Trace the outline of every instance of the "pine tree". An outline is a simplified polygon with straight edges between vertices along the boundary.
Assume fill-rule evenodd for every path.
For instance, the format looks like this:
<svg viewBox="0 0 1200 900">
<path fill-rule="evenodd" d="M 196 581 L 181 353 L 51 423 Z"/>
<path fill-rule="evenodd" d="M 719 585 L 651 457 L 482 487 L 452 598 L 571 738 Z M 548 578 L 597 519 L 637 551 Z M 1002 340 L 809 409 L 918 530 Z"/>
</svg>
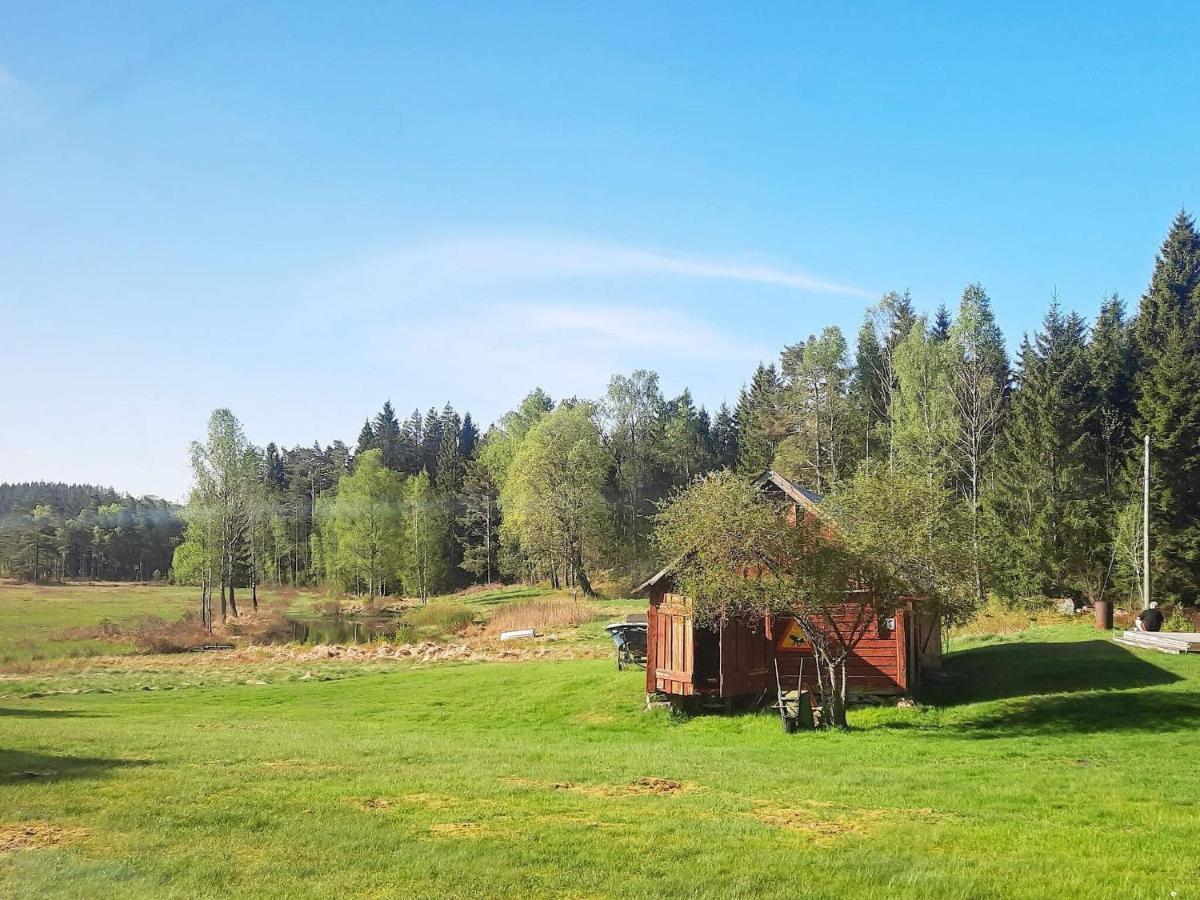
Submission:
<svg viewBox="0 0 1200 900">
<path fill-rule="evenodd" d="M 880 426 L 887 418 L 887 403 L 883 383 L 882 351 L 875 330 L 870 321 L 864 321 L 858 333 L 851 387 L 851 399 L 859 451 L 857 455 L 868 461 L 878 454 L 877 445 Z"/>
<path fill-rule="evenodd" d="M 377 415 L 373 424 L 374 444 L 382 452 L 382 462 L 385 467 L 394 471 L 399 471 L 401 467 L 400 427 L 389 399 L 385 402 L 381 410 Z"/>
<path fill-rule="evenodd" d="M 1101 492 L 1102 475 L 1094 422 L 1096 403 L 1088 365 L 1085 322 L 1074 313 L 1064 316 L 1055 300 L 1051 306 L 1034 341 L 1023 340 L 1011 411 L 998 456 L 994 484 L 985 500 L 994 562 L 1003 592 L 1014 597 L 1092 594 L 1102 581 L 1109 563 L 1102 512 L 1096 501 Z"/>
<path fill-rule="evenodd" d="M 1150 530 L 1152 591 L 1155 596 L 1195 602 L 1200 581 L 1200 516 L 1197 511 L 1200 500 L 1200 422 L 1196 414 L 1200 359 L 1200 318 L 1195 313 L 1200 300 L 1200 237 L 1191 216 L 1180 210 L 1158 254 L 1149 287 L 1142 298 L 1133 327 L 1135 350 L 1136 435 L 1151 435 L 1151 525 Z M 1139 483 L 1140 467 L 1130 455 L 1125 486 L 1131 495 Z"/>
<path fill-rule="evenodd" d="M 282 457 L 280 455 L 278 447 L 274 442 L 269 442 L 265 450 L 265 461 L 264 480 L 275 491 L 281 490 L 285 483 L 285 474 Z"/>
<path fill-rule="evenodd" d="M 952 321 L 950 313 L 946 305 L 943 303 L 938 307 L 933 325 L 931 329 L 931 339 L 936 342 L 944 341 L 948 339 L 952 325 Z"/>
<path fill-rule="evenodd" d="M 759 363 L 748 387 L 743 387 L 734 413 L 738 437 L 737 469 L 744 474 L 758 474 L 771 466 L 781 434 L 779 405 L 781 385 L 775 366 Z"/>
<path fill-rule="evenodd" d="M 849 396 L 850 368 L 847 363 L 847 344 L 841 330 L 834 325 L 823 330 L 820 336 L 811 336 L 803 343 L 786 347 L 782 355 L 784 386 L 780 398 L 780 426 L 787 431 L 775 455 L 773 467 L 788 477 L 797 478 L 820 493 L 828 492 L 851 467 L 853 452 L 850 436 L 852 412 Z"/>
<path fill-rule="evenodd" d="M 738 458 L 738 433 L 736 419 L 726 403 L 722 401 L 711 427 L 711 446 L 716 466 L 720 468 L 732 469 L 736 467 Z"/>
<path fill-rule="evenodd" d="M 448 406 L 442 417 L 442 437 L 437 454 L 435 484 L 437 491 L 445 498 L 453 498 L 461 489 L 464 472 L 463 458 L 460 454 L 461 426 L 457 414 Z"/>
<path fill-rule="evenodd" d="M 462 487 L 458 500 L 457 534 L 460 547 L 460 568 L 485 582 L 497 581 L 499 574 L 499 540 L 501 520 L 497 489 L 481 461 L 473 459 L 467 465 Z"/>
<path fill-rule="evenodd" d="M 886 458 L 891 466 L 896 461 L 892 423 L 890 418 L 897 381 L 894 357 L 898 346 L 908 335 L 917 321 L 910 294 L 893 292 L 884 295 L 879 302 L 867 310 L 858 338 L 855 365 L 855 394 L 859 408 L 855 417 L 860 423 L 863 459 Z"/>
<path fill-rule="evenodd" d="M 463 460 L 468 460 L 474 458 L 479 441 L 480 434 L 478 428 L 474 423 L 471 415 L 468 411 L 463 417 L 459 440 L 459 454 Z"/>
<path fill-rule="evenodd" d="M 1200 321 L 1195 320 L 1188 326 L 1176 325 L 1170 328 L 1153 367 L 1143 376 L 1141 393 L 1137 405 L 1139 430 L 1151 435 L 1150 526 L 1152 593 L 1159 599 L 1195 603 L 1200 594 L 1200 402 Z"/>
<path fill-rule="evenodd" d="M 420 455 L 421 465 L 432 477 L 436 476 L 437 462 L 437 454 L 440 447 L 444 426 L 443 420 L 438 412 L 433 406 L 426 413 L 421 429 Z"/>
<path fill-rule="evenodd" d="M 703 409 L 697 410 L 694 405 L 690 391 L 685 390 L 682 394 L 666 403 L 664 413 L 664 466 L 672 488 L 684 485 L 696 476 L 712 469 L 714 465 L 707 414 Z"/>
<path fill-rule="evenodd" d="M 1098 441 L 1104 460 L 1106 492 L 1112 494 L 1117 488 L 1120 472 L 1134 446 L 1132 421 L 1135 409 L 1133 391 L 1133 350 L 1130 329 L 1125 321 L 1123 302 L 1114 295 L 1104 301 L 1092 330 L 1088 351 L 1091 376 L 1098 404 L 1098 413 L 1095 421 Z"/>
<path fill-rule="evenodd" d="M 401 428 L 401 435 L 400 442 L 402 462 L 402 471 L 408 474 L 417 474 L 422 470 L 423 464 L 421 450 L 423 435 L 423 420 L 419 410 L 414 409 L 413 413 L 406 419 Z"/>
<path fill-rule="evenodd" d="M 374 430 L 369 419 L 365 421 L 358 437 L 354 456 L 358 456 L 372 449 L 379 449 L 376 440 Z"/>
<path fill-rule="evenodd" d="M 1169 331 L 1176 326 L 1185 326 L 1190 322 L 1200 280 L 1200 236 L 1190 215 L 1181 209 L 1176 216 L 1157 256 L 1149 287 L 1142 298 L 1134 328 L 1139 367 L 1143 372 L 1152 366 L 1158 355 L 1164 352 Z"/>
</svg>

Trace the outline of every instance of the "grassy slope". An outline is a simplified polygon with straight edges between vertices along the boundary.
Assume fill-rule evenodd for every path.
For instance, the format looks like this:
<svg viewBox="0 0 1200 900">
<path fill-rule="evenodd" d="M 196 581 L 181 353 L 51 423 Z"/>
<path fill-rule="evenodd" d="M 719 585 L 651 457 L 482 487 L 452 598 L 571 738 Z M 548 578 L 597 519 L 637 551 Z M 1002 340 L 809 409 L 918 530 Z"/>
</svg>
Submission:
<svg viewBox="0 0 1200 900">
<path fill-rule="evenodd" d="M 1004 640 L 963 642 L 947 664 L 955 678 L 929 694 L 936 707 L 856 711 L 854 733 L 784 736 L 770 716 L 703 717 L 681 722 L 641 709 L 641 672 L 618 673 L 607 660 L 412 668 L 348 679 L 4 700 L 0 715 L 0 823 L 47 822 L 86 830 L 54 848 L 0 853 L 0 896 L 259 896 L 770 895 L 1047 896 L 1196 896 L 1200 888 L 1194 851 L 1200 836 L 1189 752 L 1200 730 L 1200 659 L 1129 653 L 1080 626 L 1038 627 Z M 645 776 L 678 780 L 683 789 L 658 795 L 635 786 Z"/>
<path fill-rule="evenodd" d="M 163 586 L 121 585 L 70 585 L 36 586 L 24 584 L 0 584 L 0 664 L 40 659 L 87 656 L 103 653 L 132 652 L 132 644 L 120 638 L 102 639 L 86 635 L 82 632 L 107 620 L 121 624 L 150 615 L 173 621 L 195 608 L 195 589 Z"/>
</svg>

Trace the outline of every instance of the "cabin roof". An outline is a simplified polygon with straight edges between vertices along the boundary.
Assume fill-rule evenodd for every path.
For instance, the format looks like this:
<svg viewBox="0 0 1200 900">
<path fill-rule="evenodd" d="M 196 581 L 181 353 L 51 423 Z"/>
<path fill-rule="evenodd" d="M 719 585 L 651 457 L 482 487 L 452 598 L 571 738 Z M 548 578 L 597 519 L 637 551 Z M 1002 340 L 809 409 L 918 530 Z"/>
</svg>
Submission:
<svg viewBox="0 0 1200 900">
<path fill-rule="evenodd" d="M 806 507 L 813 508 L 823 500 L 823 496 L 816 493 L 779 474 L 773 470 L 769 469 L 755 479 L 755 487 L 765 488 L 768 484 L 772 484 L 796 502 Z"/>
<path fill-rule="evenodd" d="M 813 510 L 823 500 L 822 496 L 777 473 L 769 468 L 754 480 L 754 485 L 760 489 L 766 489 L 768 485 L 774 486 L 799 505 Z M 671 574 L 681 560 L 675 559 L 636 588 L 634 593 L 638 594 L 652 587 Z"/>
</svg>

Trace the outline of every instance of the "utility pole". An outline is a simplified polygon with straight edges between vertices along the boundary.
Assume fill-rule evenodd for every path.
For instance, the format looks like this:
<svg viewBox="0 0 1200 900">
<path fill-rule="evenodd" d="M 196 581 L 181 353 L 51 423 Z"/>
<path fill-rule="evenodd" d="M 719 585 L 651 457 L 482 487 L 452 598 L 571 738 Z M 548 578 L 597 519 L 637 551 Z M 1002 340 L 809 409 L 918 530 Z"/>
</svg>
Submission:
<svg viewBox="0 0 1200 900">
<path fill-rule="evenodd" d="M 1143 506 L 1143 609 L 1149 609 L 1151 584 L 1150 565 L 1150 435 L 1146 434 L 1144 439 Z"/>
</svg>

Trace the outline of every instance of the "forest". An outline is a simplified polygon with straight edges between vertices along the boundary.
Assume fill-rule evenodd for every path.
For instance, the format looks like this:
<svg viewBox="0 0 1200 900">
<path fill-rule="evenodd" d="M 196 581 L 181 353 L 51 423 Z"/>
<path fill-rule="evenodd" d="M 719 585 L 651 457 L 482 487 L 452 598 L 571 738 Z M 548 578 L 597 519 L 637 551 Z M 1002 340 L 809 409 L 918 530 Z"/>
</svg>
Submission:
<svg viewBox="0 0 1200 900">
<path fill-rule="evenodd" d="M 155 497 L 134 498 L 100 486 L 40 483 L 0 484 L 0 576 L 32 581 L 76 579 L 103 580 L 158 580 L 166 577 L 171 567 L 174 549 L 181 539 L 184 525 L 177 505 Z"/>
<path fill-rule="evenodd" d="M 1152 569 L 1157 599 L 1193 601 L 1200 586 L 1200 345 L 1200 235 L 1191 216 L 1180 211 L 1160 248 L 1149 285 L 1132 312 L 1117 295 L 1104 299 L 1090 319 L 1051 298 L 1040 326 L 1010 353 L 983 284 L 965 285 L 956 308 L 922 314 L 906 292 L 890 292 L 869 308 L 852 339 L 835 326 L 790 345 L 751 372 L 732 409 L 699 407 L 689 392 L 664 397 L 657 373 L 644 370 L 613 376 L 603 397 L 554 399 L 537 388 L 485 431 L 449 404 L 400 419 L 390 401 L 364 423 L 354 445 L 255 448 L 230 410 L 214 411 L 206 437 L 192 446 L 193 489 L 182 510 L 153 498 L 134 499 L 96 488 L 25 484 L 0 488 L 0 568 L 14 577 L 170 578 L 201 586 L 207 617 L 219 595 L 222 615 L 237 614 L 237 591 L 262 584 L 328 585 L 351 593 L 423 597 L 476 582 L 548 580 L 554 587 L 592 593 L 599 578 L 625 590 L 660 563 L 653 525 L 663 503 L 700 475 L 725 468 L 751 477 L 770 467 L 821 494 L 836 494 L 856 473 L 868 470 L 919 478 L 954 498 L 950 515 L 962 523 L 975 592 L 1020 604 L 1061 597 L 1131 601 L 1140 582 L 1142 435 L 1151 437 Z"/>
</svg>

